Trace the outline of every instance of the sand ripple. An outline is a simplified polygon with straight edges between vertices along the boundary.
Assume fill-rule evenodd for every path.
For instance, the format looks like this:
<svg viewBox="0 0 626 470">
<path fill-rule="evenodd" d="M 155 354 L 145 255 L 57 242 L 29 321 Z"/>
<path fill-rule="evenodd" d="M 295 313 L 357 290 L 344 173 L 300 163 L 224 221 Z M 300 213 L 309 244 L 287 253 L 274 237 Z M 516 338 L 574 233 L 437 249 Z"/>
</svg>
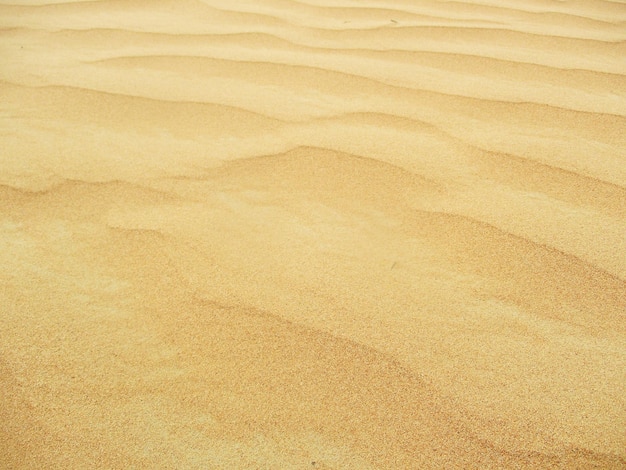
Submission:
<svg viewBox="0 0 626 470">
<path fill-rule="evenodd" d="M 455 2 L 392 0 L 230 1 L 104 0 L 0 3 L 0 462 L 2 468 L 625 468 L 626 459 L 626 4 L 615 1 L 494 0 Z"/>
</svg>

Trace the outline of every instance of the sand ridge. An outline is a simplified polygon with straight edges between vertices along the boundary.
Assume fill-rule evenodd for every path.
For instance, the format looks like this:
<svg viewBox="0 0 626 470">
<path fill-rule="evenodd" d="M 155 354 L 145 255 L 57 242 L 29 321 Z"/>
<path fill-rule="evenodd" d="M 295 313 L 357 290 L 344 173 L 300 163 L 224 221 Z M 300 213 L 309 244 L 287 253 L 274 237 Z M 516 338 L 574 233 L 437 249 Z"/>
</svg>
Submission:
<svg viewBox="0 0 626 470">
<path fill-rule="evenodd" d="M 321 0 L 213 1 L 77 1 L 0 3 L 0 468 L 399 468 L 626 468 L 626 123 L 626 6 L 623 2 L 531 0 L 439 2 Z"/>
</svg>

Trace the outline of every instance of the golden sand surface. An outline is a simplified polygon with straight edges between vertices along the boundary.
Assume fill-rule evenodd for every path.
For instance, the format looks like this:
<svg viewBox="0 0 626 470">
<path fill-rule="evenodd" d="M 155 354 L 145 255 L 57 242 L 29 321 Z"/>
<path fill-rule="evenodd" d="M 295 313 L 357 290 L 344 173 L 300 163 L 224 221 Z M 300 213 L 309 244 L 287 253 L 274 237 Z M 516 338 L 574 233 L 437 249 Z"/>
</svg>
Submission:
<svg viewBox="0 0 626 470">
<path fill-rule="evenodd" d="M 98 0 L 0 0 L 0 469 L 281 469 L 626 468 L 626 2 L 601 0 Z"/>
</svg>

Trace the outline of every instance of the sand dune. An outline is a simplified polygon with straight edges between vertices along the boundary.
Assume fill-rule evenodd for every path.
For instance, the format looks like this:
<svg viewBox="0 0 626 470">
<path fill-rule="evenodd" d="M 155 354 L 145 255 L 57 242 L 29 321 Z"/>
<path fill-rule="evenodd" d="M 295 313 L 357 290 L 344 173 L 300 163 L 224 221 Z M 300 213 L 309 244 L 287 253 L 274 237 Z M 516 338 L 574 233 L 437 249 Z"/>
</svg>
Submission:
<svg viewBox="0 0 626 470">
<path fill-rule="evenodd" d="M 626 3 L 600 0 L 551 1 L 265 0 L 201 1 L 81 0 L 0 2 L 0 468 L 287 468 L 386 469 L 439 468 L 626 468 Z"/>
</svg>

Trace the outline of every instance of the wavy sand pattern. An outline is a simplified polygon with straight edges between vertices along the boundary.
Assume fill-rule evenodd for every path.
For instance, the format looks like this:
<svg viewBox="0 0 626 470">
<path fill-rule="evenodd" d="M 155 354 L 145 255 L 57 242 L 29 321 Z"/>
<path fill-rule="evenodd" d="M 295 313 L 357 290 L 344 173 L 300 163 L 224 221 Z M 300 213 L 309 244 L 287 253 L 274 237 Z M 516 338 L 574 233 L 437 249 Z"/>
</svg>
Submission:
<svg viewBox="0 0 626 470">
<path fill-rule="evenodd" d="M 626 468 L 626 2 L 598 0 L 471 0 L 455 2 L 428 0 L 162 0 L 38 1 L 0 2 L 0 467 L 12 469 L 62 468 L 333 469 L 506 468 Z"/>
</svg>

